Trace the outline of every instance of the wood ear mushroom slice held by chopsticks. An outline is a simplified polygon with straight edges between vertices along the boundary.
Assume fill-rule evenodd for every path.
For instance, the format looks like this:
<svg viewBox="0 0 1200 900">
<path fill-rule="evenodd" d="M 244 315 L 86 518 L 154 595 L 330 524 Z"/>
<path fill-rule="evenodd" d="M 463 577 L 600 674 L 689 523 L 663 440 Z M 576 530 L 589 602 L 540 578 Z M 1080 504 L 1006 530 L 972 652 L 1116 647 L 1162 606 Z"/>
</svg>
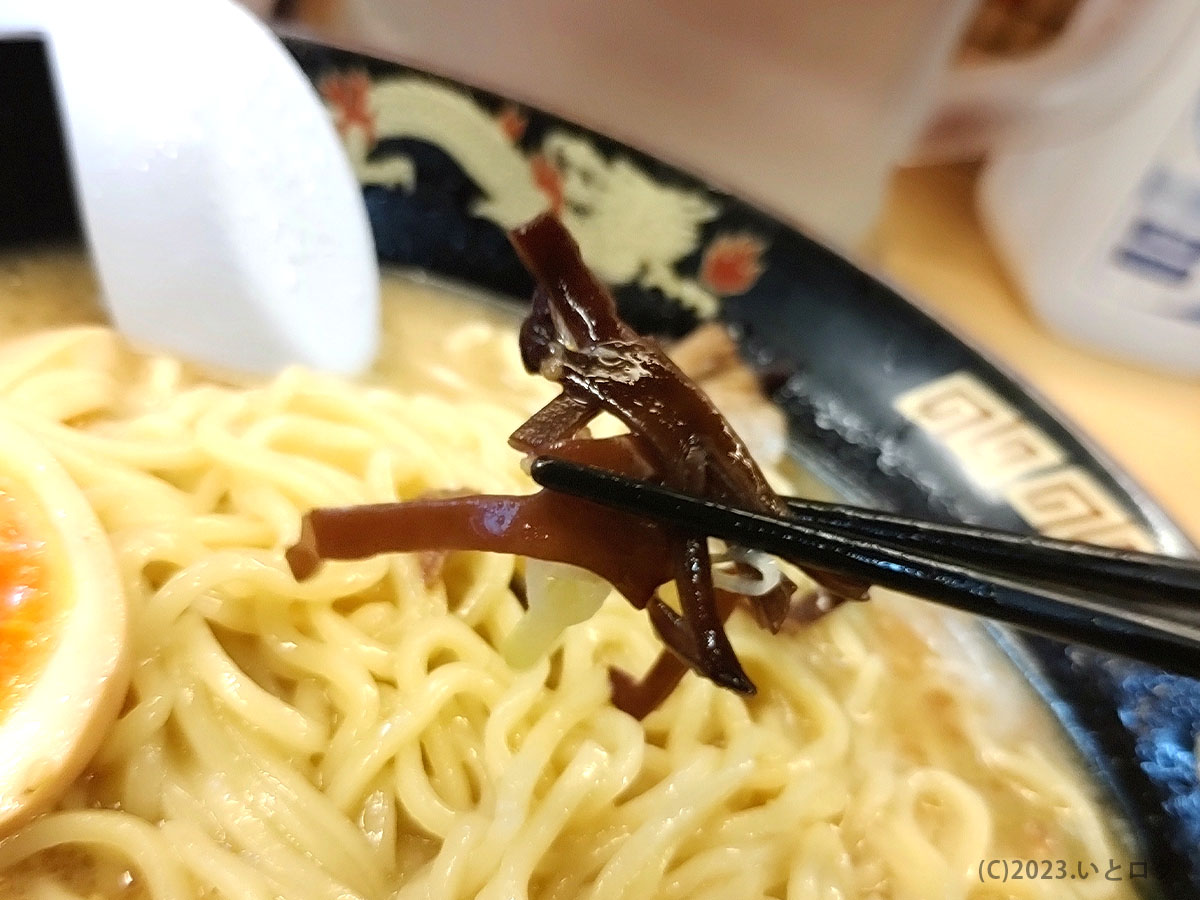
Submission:
<svg viewBox="0 0 1200 900">
<path fill-rule="evenodd" d="M 296 578 L 310 577 L 323 559 L 357 559 L 383 552 L 435 550 L 478 550 L 513 554 L 582 567 L 609 581 L 635 608 L 644 609 L 667 650 L 639 682 L 615 668 L 610 672 L 614 704 L 640 719 L 665 700 L 688 668 L 722 686 L 748 695 L 755 692 L 724 631 L 724 621 L 736 605 L 746 605 L 761 626 L 777 631 L 787 619 L 812 619 L 842 600 L 865 598 L 867 585 L 806 568 L 833 602 L 819 605 L 783 576 L 759 593 L 739 593 L 715 588 L 708 537 L 546 490 L 523 496 L 478 495 L 419 499 L 407 502 L 312 510 L 303 518 L 301 539 L 286 555 Z M 656 341 L 638 335 L 618 317 L 613 297 L 582 262 L 577 245 L 559 221 L 548 213 L 513 231 L 509 237 L 537 282 L 531 310 L 520 330 L 520 349 L 525 368 L 561 385 L 562 392 L 515 431 L 508 443 L 531 455 L 558 457 L 657 482 L 679 491 L 771 514 L 787 514 L 787 505 L 771 489 L 744 444 L 701 390 L 672 362 Z M 602 412 L 616 416 L 630 432 L 610 438 L 590 438 L 585 426 Z M 678 612 L 661 599 L 657 588 L 673 580 L 679 594 Z M 754 568 L 731 547 L 736 572 Z"/>
</svg>

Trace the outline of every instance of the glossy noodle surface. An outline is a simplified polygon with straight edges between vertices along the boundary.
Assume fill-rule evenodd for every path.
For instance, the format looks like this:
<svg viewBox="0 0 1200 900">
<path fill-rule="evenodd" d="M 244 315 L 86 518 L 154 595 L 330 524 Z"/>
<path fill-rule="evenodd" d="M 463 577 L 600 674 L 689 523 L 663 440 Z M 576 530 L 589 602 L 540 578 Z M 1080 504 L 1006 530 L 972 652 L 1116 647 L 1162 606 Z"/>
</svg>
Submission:
<svg viewBox="0 0 1200 900">
<path fill-rule="evenodd" d="M 428 491 L 528 492 L 533 488 L 504 439 L 554 388 L 523 374 L 508 319 L 436 288 L 392 278 L 387 285 L 387 350 L 376 375 L 362 384 L 291 370 L 264 384 L 207 379 L 172 359 L 136 353 L 102 325 L 85 268 L 74 258 L 50 255 L 3 264 L 0 304 L 10 338 L 0 349 L 0 408 L 43 441 L 82 487 L 111 537 L 131 601 L 134 676 L 125 707 L 90 767 L 53 810 L 0 840 L 0 896 L 7 898 L 572 898 L 857 898 L 877 900 L 1129 897 L 1129 883 L 1092 879 L 980 882 L 979 862 L 1000 857 L 1105 864 L 1130 858 L 1048 717 L 968 624 L 911 600 L 879 594 L 789 634 L 770 635 L 736 612 L 728 632 L 759 693 L 743 698 L 693 676 L 640 724 L 609 704 L 608 665 L 641 673 L 661 648 L 642 615 L 614 597 L 527 670 L 511 669 L 498 649 L 523 615 L 511 585 L 518 561 L 499 555 L 455 553 L 442 560 L 408 554 L 328 564 L 310 582 L 296 583 L 282 557 L 310 507 L 411 498 Z"/>
</svg>

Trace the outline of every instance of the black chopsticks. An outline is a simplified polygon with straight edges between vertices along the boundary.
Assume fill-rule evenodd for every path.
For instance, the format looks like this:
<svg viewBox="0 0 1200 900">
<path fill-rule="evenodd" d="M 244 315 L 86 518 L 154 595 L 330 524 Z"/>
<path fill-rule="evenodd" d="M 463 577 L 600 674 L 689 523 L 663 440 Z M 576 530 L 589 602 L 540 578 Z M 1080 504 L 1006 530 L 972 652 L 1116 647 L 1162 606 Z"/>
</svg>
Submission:
<svg viewBox="0 0 1200 900">
<path fill-rule="evenodd" d="M 1081 643 L 1200 678 L 1200 562 L 965 526 L 948 526 L 836 504 L 790 499 L 790 517 L 767 516 L 623 477 L 605 470 L 542 456 L 534 461 L 530 474 L 539 485 L 601 504 L 680 525 L 694 531 L 957 608 L 1072 643 Z"/>
<path fill-rule="evenodd" d="M 1120 550 L 1069 541 L 970 526 L 940 524 L 838 504 L 789 498 L 788 506 L 796 522 L 873 537 L 914 550 L 988 566 L 992 571 L 1010 573 L 1023 578 L 1039 578 L 1134 601 L 1161 601 L 1170 596 L 1200 609 L 1200 560 L 1187 560 L 1129 550 Z"/>
</svg>

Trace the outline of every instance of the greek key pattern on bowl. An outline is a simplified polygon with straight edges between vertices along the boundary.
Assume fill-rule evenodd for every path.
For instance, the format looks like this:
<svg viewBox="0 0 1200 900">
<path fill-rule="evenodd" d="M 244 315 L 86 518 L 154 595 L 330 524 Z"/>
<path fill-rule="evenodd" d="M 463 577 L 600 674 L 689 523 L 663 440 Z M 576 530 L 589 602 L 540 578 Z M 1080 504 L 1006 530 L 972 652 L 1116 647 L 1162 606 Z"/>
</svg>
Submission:
<svg viewBox="0 0 1200 900">
<path fill-rule="evenodd" d="M 1065 451 L 1008 403 L 969 372 L 959 370 L 901 394 L 893 403 L 897 411 L 944 447 L 974 483 L 1006 501 L 1027 524 L 1047 536 L 1139 550 L 1155 550 L 1155 542 L 1144 528 L 1133 521 L 1118 501 L 1086 471 L 1070 462 Z"/>
</svg>

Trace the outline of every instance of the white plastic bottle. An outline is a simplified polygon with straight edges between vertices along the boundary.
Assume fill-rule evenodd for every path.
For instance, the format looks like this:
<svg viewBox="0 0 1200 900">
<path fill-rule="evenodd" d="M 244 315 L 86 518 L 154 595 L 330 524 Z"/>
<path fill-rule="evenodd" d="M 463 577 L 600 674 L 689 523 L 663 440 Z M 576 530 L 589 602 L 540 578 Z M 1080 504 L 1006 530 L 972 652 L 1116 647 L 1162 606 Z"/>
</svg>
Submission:
<svg viewBox="0 0 1200 900">
<path fill-rule="evenodd" d="M 982 176 L 979 199 L 985 225 L 1035 312 L 1059 333 L 1117 355 L 1178 372 L 1200 373 L 1200 12 L 1199 8 L 1182 34 L 1163 35 L 1174 47 L 1143 94 L 1102 125 L 1081 129 L 1068 119 L 1036 136 L 1016 136 L 993 154 Z"/>
</svg>

